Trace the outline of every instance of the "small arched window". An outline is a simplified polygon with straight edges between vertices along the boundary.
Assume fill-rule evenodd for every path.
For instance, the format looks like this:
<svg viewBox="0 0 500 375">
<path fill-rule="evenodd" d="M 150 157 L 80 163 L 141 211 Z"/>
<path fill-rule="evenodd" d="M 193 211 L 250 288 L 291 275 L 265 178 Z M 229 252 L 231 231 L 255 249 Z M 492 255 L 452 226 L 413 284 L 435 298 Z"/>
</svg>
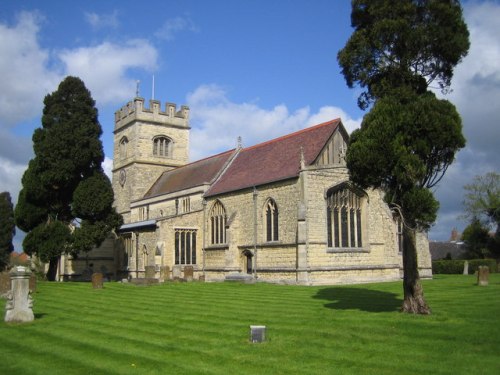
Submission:
<svg viewBox="0 0 500 375">
<path fill-rule="evenodd" d="M 362 223 L 363 217 L 362 212 L 362 208 L 364 197 L 361 193 L 353 191 L 347 184 L 343 184 L 337 188 L 331 189 L 327 194 L 327 226 L 328 248 L 359 248 L 363 246 Z"/>
<path fill-rule="evenodd" d="M 278 241 L 279 237 L 278 233 L 279 233 L 278 207 L 277 207 L 276 203 L 273 199 L 269 199 L 266 204 L 265 208 L 266 224 L 266 241 Z"/>
<path fill-rule="evenodd" d="M 210 222 L 211 244 L 226 244 L 226 225 L 227 217 L 225 209 L 221 202 L 217 200 L 212 208 L 210 215 Z"/>
<path fill-rule="evenodd" d="M 172 140 L 165 136 L 158 136 L 153 139 L 153 155 L 156 156 L 165 157 L 169 157 L 171 156 Z"/>
<path fill-rule="evenodd" d="M 124 159 L 127 158 L 128 146 L 128 139 L 125 135 L 124 137 L 122 137 L 119 143 L 119 151 L 120 159 Z"/>
</svg>

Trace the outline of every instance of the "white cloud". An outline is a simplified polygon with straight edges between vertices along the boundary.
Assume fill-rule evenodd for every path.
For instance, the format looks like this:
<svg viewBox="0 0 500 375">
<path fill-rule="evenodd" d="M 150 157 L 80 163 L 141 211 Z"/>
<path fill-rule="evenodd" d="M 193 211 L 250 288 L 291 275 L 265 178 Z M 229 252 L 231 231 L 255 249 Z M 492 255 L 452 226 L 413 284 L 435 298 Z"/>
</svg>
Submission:
<svg viewBox="0 0 500 375">
<path fill-rule="evenodd" d="M 68 49 L 60 52 L 58 56 L 65 65 L 66 74 L 80 77 L 92 93 L 93 97 L 99 105 L 123 103 L 133 97 L 136 87 L 136 81 L 127 77 L 126 74 L 129 69 L 138 68 L 148 71 L 152 71 L 157 67 L 158 52 L 147 40 L 135 39 L 121 45 L 105 42 L 93 47 L 83 47 L 75 49 Z"/>
<path fill-rule="evenodd" d="M 119 26 L 118 15 L 118 11 L 114 10 L 111 14 L 98 14 L 94 12 L 85 12 L 84 15 L 85 20 L 90 24 L 93 29 L 110 28 L 116 28 Z"/>
<path fill-rule="evenodd" d="M 361 119 L 351 119 L 341 108 L 331 107 L 323 107 L 316 113 L 312 113 L 309 107 L 300 108 L 291 113 L 285 104 L 276 105 L 273 109 L 264 109 L 253 103 L 235 103 L 229 100 L 224 89 L 216 85 L 203 85 L 188 95 L 187 102 L 191 109 L 191 161 L 236 147 L 238 136 L 242 137 L 243 145 L 248 146 L 293 132 L 308 126 L 317 124 L 340 117 L 349 132 L 360 125 Z"/>
<path fill-rule="evenodd" d="M 0 192 L 7 191 L 10 193 L 14 206 L 17 202 L 18 195 L 21 188 L 21 179 L 23 174 L 27 167 L 27 164 L 21 164 L 15 163 L 10 160 L 0 156 L 0 174 L 2 177 L 0 180 Z"/>
<path fill-rule="evenodd" d="M 112 177 L 113 161 L 114 160 L 108 157 L 105 157 L 105 158 L 102 164 L 102 167 L 105 173 L 111 181 Z"/>
<path fill-rule="evenodd" d="M 55 88 L 61 76 L 55 71 L 51 71 L 48 67 L 50 51 L 44 49 L 39 45 L 37 37 L 43 18 L 37 13 L 21 12 L 17 18 L 16 24 L 11 27 L 0 23 L 0 72 L 2 79 L 0 94 L 0 120 L 3 126 L 11 127 L 20 122 L 29 120 L 41 112 L 44 96 Z"/>
<path fill-rule="evenodd" d="M 464 127 L 463 131 L 467 141 L 466 148 L 458 153 L 456 161 L 449 169 L 436 191 L 436 196 L 440 203 L 440 209 L 437 222 L 430 232 L 430 239 L 447 240 L 451 230 L 456 224 L 461 231 L 467 223 L 456 221 L 463 212 L 462 202 L 463 198 L 463 186 L 471 182 L 474 176 L 500 170 L 500 148 L 498 144 L 500 137 L 500 127 L 497 122 L 500 117 L 500 53 L 500 25 L 497 21 L 500 17 L 500 4 L 491 2 L 478 2 L 472 1 L 464 4 L 464 17 L 469 29 L 471 46 L 468 54 L 461 63 L 456 67 L 452 85 L 453 92 L 445 97 L 457 106 L 458 110 L 462 117 Z"/>
<path fill-rule="evenodd" d="M 171 19 L 167 19 L 161 27 L 156 31 L 154 35 L 159 39 L 168 41 L 172 41 L 179 32 L 185 31 L 198 32 L 199 28 L 195 24 L 189 17 L 185 16 L 183 17 L 179 16 Z"/>
</svg>

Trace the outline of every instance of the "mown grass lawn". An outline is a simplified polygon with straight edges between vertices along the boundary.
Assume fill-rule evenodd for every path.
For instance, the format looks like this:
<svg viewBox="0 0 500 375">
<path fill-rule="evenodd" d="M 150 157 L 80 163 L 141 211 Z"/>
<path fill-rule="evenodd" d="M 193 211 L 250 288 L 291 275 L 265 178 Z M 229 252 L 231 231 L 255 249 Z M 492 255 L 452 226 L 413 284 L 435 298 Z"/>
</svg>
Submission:
<svg viewBox="0 0 500 375">
<path fill-rule="evenodd" d="M 476 286 L 474 276 L 435 276 L 434 280 L 424 281 L 424 291 L 433 311 L 431 316 L 414 316 L 398 313 L 402 299 L 401 282 L 350 286 L 310 287 L 261 284 L 248 285 L 231 283 L 174 283 L 145 287 L 106 282 L 103 290 L 93 290 L 89 283 L 39 283 L 34 298 L 35 321 L 27 324 L 0 324 L 0 374 L 355 374 L 500 374 L 500 274 L 493 274 L 487 287 Z M 267 325 L 267 342 L 259 344 L 249 343 L 249 325 Z M 0 300 L 0 308 L 4 308 L 5 301 Z"/>
</svg>

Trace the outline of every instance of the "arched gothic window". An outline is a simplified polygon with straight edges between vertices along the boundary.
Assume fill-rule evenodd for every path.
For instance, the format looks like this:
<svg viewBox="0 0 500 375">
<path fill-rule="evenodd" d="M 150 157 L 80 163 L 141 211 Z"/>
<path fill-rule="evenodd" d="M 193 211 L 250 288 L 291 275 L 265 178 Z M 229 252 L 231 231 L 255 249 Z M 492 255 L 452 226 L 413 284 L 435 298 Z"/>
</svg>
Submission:
<svg viewBox="0 0 500 375">
<path fill-rule="evenodd" d="M 363 246 L 362 223 L 363 218 L 362 211 L 362 206 L 364 198 L 361 194 L 354 191 L 345 183 L 339 187 L 332 189 L 327 193 L 327 226 L 328 248 L 359 248 Z"/>
<path fill-rule="evenodd" d="M 127 158 L 128 139 L 125 135 L 124 137 L 122 137 L 119 143 L 119 153 L 120 157 L 122 160 L 126 158 Z"/>
<path fill-rule="evenodd" d="M 266 213 L 265 211 L 266 219 L 266 241 L 278 241 L 279 237 L 278 232 L 279 225 L 278 216 L 278 208 L 275 201 L 273 199 L 269 199 L 266 204 Z"/>
<path fill-rule="evenodd" d="M 210 222 L 211 244 L 226 244 L 226 224 L 227 218 L 225 209 L 221 202 L 217 200 L 212 208 L 210 215 Z"/>
<path fill-rule="evenodd" d="M 153 139 L 153 155 L 155 156 L 166 157 L 170 157 L 171 155 L 172 142 L 168 137 L 164 136 L 158 136 Z"/>
</svg>

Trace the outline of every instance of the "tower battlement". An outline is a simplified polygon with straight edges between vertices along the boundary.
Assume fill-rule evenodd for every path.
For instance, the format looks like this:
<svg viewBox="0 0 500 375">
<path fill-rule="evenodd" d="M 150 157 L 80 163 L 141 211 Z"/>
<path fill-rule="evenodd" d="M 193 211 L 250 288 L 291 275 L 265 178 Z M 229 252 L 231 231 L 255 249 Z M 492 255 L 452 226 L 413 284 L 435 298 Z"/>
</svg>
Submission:
<svg viewBox="0 0 500 375">
<path fill-rule="evenodd" d="M 115 112 L 115 130 L 116 130 L 134 121 L 139 121 L 161 123 L 182 127 L 189 128 L 189 107 L 183 104 L 177 112 L 176 104 L 172 103 L 166 102 L 164 111 L 161 110 L 161 102 L 157 100 L 149 100 L 149 108 L 145 107 L 144 104 L 145 100 L 137 96 L 134 100 L 129 102 L 120 109 Z"/>
</svg>

